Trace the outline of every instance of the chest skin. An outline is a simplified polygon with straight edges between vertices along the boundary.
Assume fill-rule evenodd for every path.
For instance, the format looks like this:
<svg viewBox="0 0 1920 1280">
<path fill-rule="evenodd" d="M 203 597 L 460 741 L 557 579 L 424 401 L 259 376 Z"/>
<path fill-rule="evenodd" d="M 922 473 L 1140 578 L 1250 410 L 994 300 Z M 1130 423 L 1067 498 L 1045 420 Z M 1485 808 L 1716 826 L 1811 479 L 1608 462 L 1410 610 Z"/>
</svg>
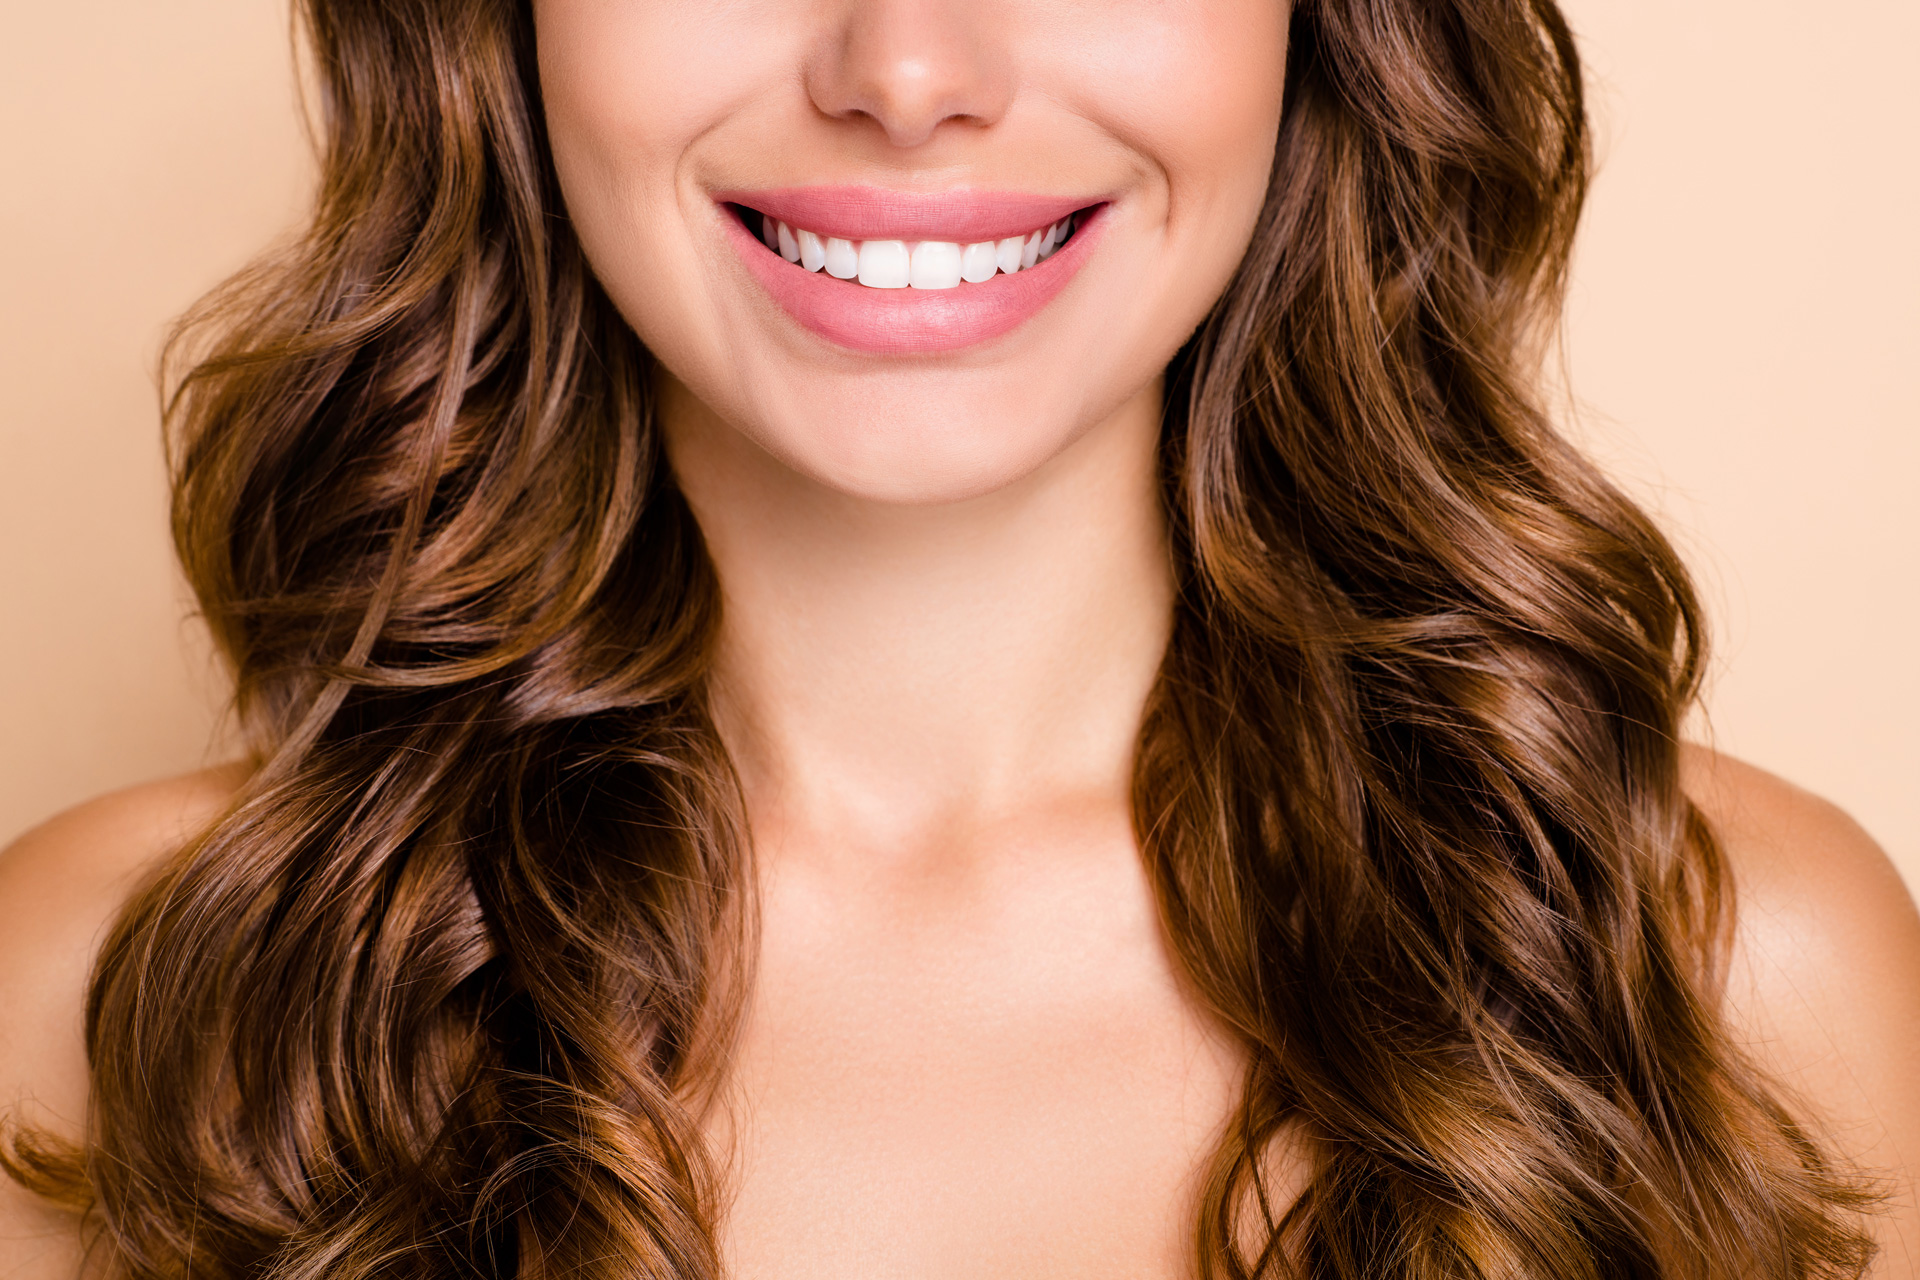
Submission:
<svg viewBox="0 0 1920 1280">
<path fill-rule="evenodd" d="M 1239 1095 L 1244 1059 L 1184 990 L 1162 937 L 1146 878 L 1130 849 L 1041 848 L 1007 875 L 877 873 L 853 880 L 807 865 L 784 864 L 762 878 L 758 975 L 709 1137 L 726 1164 L 732 1197 L 719 1226 L 728 1272 L 739 1280 L 1022 1280 L 1027 1277 L 1168 1280 L 1193 1274 L 1193 1232 L 1203 1170 Z"/>
</svg>

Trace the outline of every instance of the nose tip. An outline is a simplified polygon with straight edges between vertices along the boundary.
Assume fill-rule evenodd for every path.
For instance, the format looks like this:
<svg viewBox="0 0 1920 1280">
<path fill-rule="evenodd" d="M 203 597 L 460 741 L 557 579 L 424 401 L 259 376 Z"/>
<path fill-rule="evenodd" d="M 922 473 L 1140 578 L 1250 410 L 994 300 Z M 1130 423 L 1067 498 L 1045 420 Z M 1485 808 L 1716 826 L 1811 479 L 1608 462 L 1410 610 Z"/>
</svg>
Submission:
<svg viewBox="0 0 1920 1280">
<path fill-rule="evenodd" d="M 1003 116 L 1012 95 L 1011 57 L 982 12 L 991 6 L 964 0 L 871 0 L 854 4 L 807 71 L 807 88 L 816 108 L 833 119 L 870 121 L 895 147 L 912 148 L 928 142 L 945 124 L 990 125 Z"/>
</svg>

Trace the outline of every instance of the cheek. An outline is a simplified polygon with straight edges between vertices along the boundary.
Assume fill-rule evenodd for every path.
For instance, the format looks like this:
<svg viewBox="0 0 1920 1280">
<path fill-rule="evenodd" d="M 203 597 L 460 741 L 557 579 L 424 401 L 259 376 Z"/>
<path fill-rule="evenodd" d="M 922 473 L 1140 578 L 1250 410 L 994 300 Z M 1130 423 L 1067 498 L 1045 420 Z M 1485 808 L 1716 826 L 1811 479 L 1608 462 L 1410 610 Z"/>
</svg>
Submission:
<svg viewBox="0 0 1920 1280">
<path fill-rule="evenodd" d="M 593 270 L 623 315 L 657 356 L 675 359 L 686 349 L 715 346 L 719 323 L 707 298 L 695 230 L 709 210 L 688 175 L 689 162 L 702 141 L 755 114 L 770 73 L 791 66 L 794 55 L 765 17 L 764 4 L 673 0 L 535 0 L 534 11 L 540 82 L 551 153 L 568 218 Z"/>
<path fill-rule="evenodd" d="M 1238 15 L 1253 9 L 1261 20 L 1197 25 L 1193 42 L 1179 51 L 1182 60 L 1169 68 L 1180 84 L 1166 86 L 1168 105 L 1159 115 L 1155 140 L 1162 155 L 1180 156 L 1180 168 L 1196 181 L 1202 169 L 1209 176 L 1197 185 L 1218 186 L 1221 197 L 1239 204 L 1248 217 L 1248 231 L 1268 186 L 1277 136 L 1285 74 L 1286 40 L 1285 5 L 1268 3 L 1212 6 Z"/>
<path fill-rule="evenodd" d="M 1074 86 L 1074 108 L 1118 142 L 1144 171 L 1136 207 L 1126 211 L 1124 255 L 1104 313 L 1113 319 L 1098 335 L 1100 344 L 1113 346 L 1111 364 L 1088 351 L 1089 363 L 1119 371 L 1162 367 L 1211 309 L 1237 270 L 1252 236 L 1268 191 L 1283 98 L 1290 6 L 1281 0 L 1114 0 L 1105 10 L 1111 22 L 1082 24 L 1103 33 L 1057 65 L 1057 81 Z"/>
<path fill-rule="evenodd" d="M 1266 191 L 1281 110 L 1290 4 L 1283 0 L 1121 0 L 1102 27 L 1110 33 L 1083 61 L 1080 79 L 1092 108 L 1113 132 L 1159 168 L 1165 186 L 1170 226 L 1200 218 L 1225 219 L 1215 230 L 1226 239 L 1250 230 Z"/>
<path fill-rule="evenodd" d="M 611 144 L 620 148 L 693 138 L 712 121 L 723 117 L 742 86 L 751 82 L 747 67 L 754 50 L 752 23 L 734 31 L 717 6 L 648 0 L 620 3 L 603 0 L 536 0 L 534 9 L 540 83 L 557 150 L 566 142 Z"/>
<path fill-rule="evenodd" d="M 765 56 L 748 31 L 727 30 L 723 5 L 688 4 L 678 0 L 537 0 L 534 6 L 540 82 L 552 156 L 570 217 L 596 263 L 612 269 L 658 269 L 657 257 L 676 222 L 679 167 L 692 142 L 735 111 L 753 81 L 752 56 Z"/>
</svg>

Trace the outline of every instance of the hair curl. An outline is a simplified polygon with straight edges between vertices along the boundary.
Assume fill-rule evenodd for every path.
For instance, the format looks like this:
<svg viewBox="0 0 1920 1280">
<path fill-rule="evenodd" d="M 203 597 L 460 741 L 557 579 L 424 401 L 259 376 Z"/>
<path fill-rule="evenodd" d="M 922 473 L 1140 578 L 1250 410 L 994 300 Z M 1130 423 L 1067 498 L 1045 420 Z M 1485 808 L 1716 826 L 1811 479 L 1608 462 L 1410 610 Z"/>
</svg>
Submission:
<svg viewBox="0 0 1920 1280">
<path fill-rule="evenodd" d="M 115 1272 L 132 1280 L 718 1277 L 714 1182 L 686 1103 L 737 1005 L 745 848 L 736 783 L 702 697 L 718 613 L 714 575 L 651 424 L 648 356 L 599 289 L 564 218 L 542 130 L 528 6 L 508 0 L 303 0 L 325 94 L 323 184 L 305 237 L 204 303 L 187 333 L 208 334 L 170 403 L 177 547 L 236 682 L 263 764 L 229 812 L 135 897 L 104 947 L 86 1007 L 94 1096 L 83 1149 L 16 1140 L 14 1176 L 91 1203 Z M 1164 474 L 1181 584 L 1173 637 L 1138 745 L 1136 826 L 1179 960 L 1252 1060 L 1238 1112 L 1212 1164 L 1194 1244 L 1206 1280 L 1858 1276 L 1871 1252 L 1851 1213 L 1867 1203 L 1729 1043 L 1716 1004 L 1731 890 L 1708 828 L 1678 787 L 1677 726 L 1699 672 L 1698 610 L 1681 566 L 1656 529 L 1553 432 L 1530 390 L 1588 176 L 1588 144 L 1574 41 L 1552 0 L 1298 0 L 1270 196 L 1239 274 L 1170 370 Z M 1265 1155 L 1288 1128 L 1306 1135 L 1313 1171 L 1295 1203 L 1274 1203 Z"/>
</svg>

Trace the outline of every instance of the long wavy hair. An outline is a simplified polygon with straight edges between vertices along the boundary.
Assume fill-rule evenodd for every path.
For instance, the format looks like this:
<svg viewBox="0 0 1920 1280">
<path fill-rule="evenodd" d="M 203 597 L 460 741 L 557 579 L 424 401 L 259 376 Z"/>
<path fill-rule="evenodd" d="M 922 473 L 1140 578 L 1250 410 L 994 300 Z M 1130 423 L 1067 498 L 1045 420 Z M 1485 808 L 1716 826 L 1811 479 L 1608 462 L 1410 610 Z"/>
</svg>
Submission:
<svg viewBox="0 0 1920 1280">
<path fill-rule="evenodd" d="M 323 181 L 305 236 L 210 298 L 183 331 L 169 416 L 178 552 L 232 670 L 260 766 L 227 813 L 136 894 L 103 947 L 85 1014 L 94 1095 L 81 1147 L 16 1133 L 14 1176 L 91 1210 L 101 1254 L 128 1280 L 717 1279 L 717 1184 L 688 1099 L 717 1067 L 745 980 L 746 845 L 738 787 L 703 698 L 720 601 L 700 533 L 665 464 L 652 414 L 649 357 L 598 286 L 565 219 L 543 132 L 528 5 L 510 0 L 303 0 L 323 94 Z M 1173 638 L 1138 741 L 1134 821 L 1174 950 L 1202 998 L 1244 1044 L 1251 1066 L 1205 1182 L 1192 1253 L 1205 1280 L 1858 1276 L 1872 1252 L 1856 1215 L 1870 1200 L 1732 1045 L 1718 1009 L 1732 891 L 1711 833 L 1679 787 L 1677 730 L 1700 671 L 1699 613 L 1682 567 L 1655 527 L 1553 432 L 1533 390 L 1589 171 L 1575 43 L 1552 0 L 1298 0 L 1270 195 L 1239 274 L 1169 370 L 1163 477 L 1180 581 Z M 1302 1194 L 1280 1201 L 1270 1153 L 1297 1132 L 1311 1161 Z"/>
</svg>

